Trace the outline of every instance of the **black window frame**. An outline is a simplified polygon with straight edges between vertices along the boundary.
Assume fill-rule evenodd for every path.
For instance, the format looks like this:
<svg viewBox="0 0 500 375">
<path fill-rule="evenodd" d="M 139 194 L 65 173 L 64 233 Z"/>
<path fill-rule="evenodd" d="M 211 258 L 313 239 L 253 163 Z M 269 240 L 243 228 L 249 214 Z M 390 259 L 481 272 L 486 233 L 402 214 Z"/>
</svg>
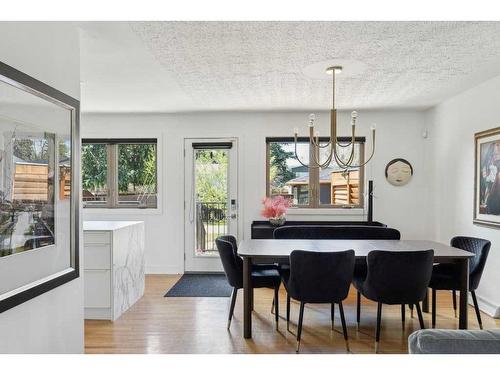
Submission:
<svg viewBox="0 0 500 375">
<path fill-rule="evenodd" d="M 92 209 L 96 208 L 117 209 L 158 209 L 158 203 L 159 188 L 158 183 L 158 138 L 86 138 L 82 140 L 82 147 L 86 144 L 104 144 L 107 148 L 107 185 L 108 193 L 106 201 L 83 201 L 83 207 Z M 156 160 L 155 175 L 156 198 L 154 204 L 145 204 L 145 205 L 126 203 L 120 203 L 119 199 L 118 174 L 118 145 L 129 145 L 131 144 L 153 144 L 155 147 L 155 162 Z"/>
</svg>

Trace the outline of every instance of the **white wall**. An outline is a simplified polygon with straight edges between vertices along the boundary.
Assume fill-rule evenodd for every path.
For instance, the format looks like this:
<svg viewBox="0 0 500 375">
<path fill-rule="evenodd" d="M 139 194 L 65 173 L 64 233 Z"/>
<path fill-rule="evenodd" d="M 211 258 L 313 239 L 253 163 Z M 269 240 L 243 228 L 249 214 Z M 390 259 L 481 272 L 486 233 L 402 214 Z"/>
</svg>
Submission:
<svg viewBox="0 0 500 375">
<path fill-rule="evenodd" d="M 500 230 L 473 224 L 474 154 L 474 133 L 500 126 L 500 113 L 497 108 L 500 95 L 500 76 L 445 101 L 428 113 L 430 140 L 428 154 L 430 159 L 432 188 L 432 202 L 433 234 L 438 241 L 446 242 L 455 235 L 467 235 L 485 238 L 492 242 L 492 246 L 480 286 L 477 293 L 481 309 L 496 317 L 500 316 L 500 254 L 497 249 L 500 244 Z"/>
<path fill-rule="evenodd" d="M 299 127 L 305 136 L 308 112 L 294 112 L 282 113 L 266 112 L 242 113 L 205 113 L 172 115 L 162 114 L 153 115 L 141 114 L 83 114 L 82 119 L 82 137 L 160 137 L 159 151 L 159 174 L 160 207 L 157 211 L 84 209 L 84 219 L 144 220 L 146 224 L 146 269 L 148 273 L 183 273 L 184 213 L 183 209 L 184 191 L 184 173 L 183 152 L 184 138 L 207 137 L 237 137 L 239 142 L 239 194 L 243 209 L 241 238 L 250 238 L 250 222 L 260 219 L 261 200 L 265 194 L 265 136 L 291 136 L 294 127 Z M 374 219 L 399 229 L 405 239 L 422 238 L 428 230 L 426 202 L 428 197 L 427 180 L 427 171 L 425 167 L 425 141 L 421 135 L 425 125 L 425 113 L 414 111 L 359 111 L 360 135 L 368 135 L 370 124 L 377 122 L 377 154 L 366 169 L 366 180 L 373 179 L 375 187 Z M 386 162 L 398 157 L 406 158 L 412 163 L 415 173 L 414 178 L 406 187 L 394 187 L 386 182 L 384 174 Z M 355 215 L 344 219 L 362 220 L 363 212 L 352 210 L 329 210 L 326 215 L 289 215 L 289 219 L 319 219 L 330 220 L 339 219 L 339 215 Z M 329 122 L 329 113 L 316 114 L 321 133 L 326 135 Z M 342 128 L 341 134 L 349 134 L 349 113 L 341 113 L 339 117 Z M 367 153 L 371 148 L 371 142 L 367 143 Z"/>
<path fill-rule="evenodd" d="M 0 353 L 83 353 L 83 298 L 82 277 L 0 314 Z M 80 98 L 79 59 L 79 37 L 77 28 L 67 23 L 36 23 L 0 22 L 0 60 L 76 98 Z"/>
</svg>

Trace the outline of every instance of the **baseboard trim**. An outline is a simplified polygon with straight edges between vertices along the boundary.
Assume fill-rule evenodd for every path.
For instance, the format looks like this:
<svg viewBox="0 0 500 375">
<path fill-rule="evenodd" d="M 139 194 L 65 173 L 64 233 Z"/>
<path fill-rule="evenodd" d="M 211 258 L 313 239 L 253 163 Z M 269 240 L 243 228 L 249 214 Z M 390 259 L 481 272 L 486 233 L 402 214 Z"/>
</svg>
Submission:
<svg viewBox="0 0 500 375">
<path fill-rule="evenodd" d="M 148 265 L 150 266 L 146 266 L 146 274 L 182 274 L 185 272 L 184 271 L 183 267 L 179 267 L 170 265 Z"/>
<path fill-rule="evenodd" d="M 477 294 L 477 292 L 476 291 L 476 295 L 478 302 L 479 307 L 481 311 L 485 313 L 494 318 L 500 318 L 500 306 L 484 298 Z M 469 304 L 473 304 L 472 299 L 470 296 L 469 300 Z"/>
</svg>

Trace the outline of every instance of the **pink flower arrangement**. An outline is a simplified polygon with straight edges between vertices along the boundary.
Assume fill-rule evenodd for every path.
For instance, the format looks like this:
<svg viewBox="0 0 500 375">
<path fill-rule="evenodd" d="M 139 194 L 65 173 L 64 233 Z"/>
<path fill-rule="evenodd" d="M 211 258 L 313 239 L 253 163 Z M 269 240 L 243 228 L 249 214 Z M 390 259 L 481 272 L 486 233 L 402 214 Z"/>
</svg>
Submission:
<svg viewBox="0 0 500 375">
<path fill-rule="evenodd" d="M 282 196 L 277 196 L 273 198 L 267 197 L 262 200 L 264 207 L 261 212 L 261 215 L 266 218 L 278 218 L 284 216 L 291 205 L 291 201 Z"/>
</svg>

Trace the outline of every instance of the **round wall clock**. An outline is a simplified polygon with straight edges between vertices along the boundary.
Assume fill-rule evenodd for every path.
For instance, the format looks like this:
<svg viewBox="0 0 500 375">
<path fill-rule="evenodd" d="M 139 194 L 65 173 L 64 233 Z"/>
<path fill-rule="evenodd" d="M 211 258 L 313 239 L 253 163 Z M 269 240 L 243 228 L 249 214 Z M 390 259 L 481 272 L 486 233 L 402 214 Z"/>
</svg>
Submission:
<svg viewBox="0 0 500 375">
<path fill-rule="evenodd" d="M 385 169 L 385 174 L 387 181 L 391 184 L 395 186 L 402 186 L 407 184 L 410 180 L 413 174 L 413 169 L 411 164 L 406 160 L 401 158 L 397 158 L 390 161 L 387 165 Z"/>
</svg>

